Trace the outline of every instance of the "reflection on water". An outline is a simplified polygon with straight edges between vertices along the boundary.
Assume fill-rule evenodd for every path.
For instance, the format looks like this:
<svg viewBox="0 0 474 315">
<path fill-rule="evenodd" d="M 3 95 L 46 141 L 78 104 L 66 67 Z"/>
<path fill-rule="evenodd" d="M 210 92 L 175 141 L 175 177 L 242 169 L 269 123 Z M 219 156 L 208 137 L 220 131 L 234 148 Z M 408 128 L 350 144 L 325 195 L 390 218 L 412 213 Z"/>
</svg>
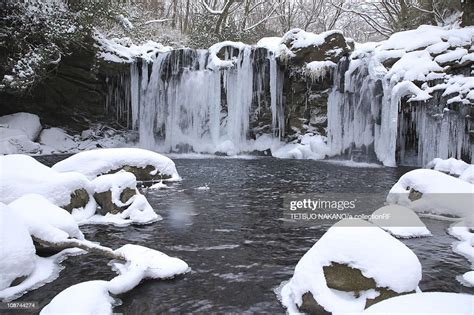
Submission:
<svg viewBox="0 0 474 315">
<path fill-rule="evenodd" d="M 121 296 L 122 304 L 113 311 L 134 314 L 172 312 L 263 312 L 280 313 L 284 311 L 272 290 L 283 281 L 289 279 L 298 260 L 324 233 L 330 225 L 316 226 L 291 226 L 284 222 L 282 194 L 291 193 L 355 193 L 380 193 L 384 195 L 401 175 L 410 169 L 402 168 L 356 168 L 324 162 L 289 160 L 278 160 L 269 157 L 251 160 L 225 159 L 174 159 L 183 182 L 168 184 L 172 189 L 160 190 L 144 190 L 149 202 L 164 219 L 151 225 L 120 228 L 111 226 L 90 226 L 82 228 L 88 238 L 114 248 L 129 243 L 144 245 L 183 259 L 192 267 L 191 272 L 176 279 L 161 281 L 146 281 L 130 292 Z M 470 266 L 464 258 L 451 252 L 451 243 L 455 240 L 445 232 L 449 222 L 423 219 L 434 236 L 429 238 L 404 240 L 405 244 L 415 251 L 423 266 L 423 278 L 419 288 L 423 290 L 474 293 L 473 289 L 461 286 L 455 279 L 456 275 L 466 272 Z M 99 279 L 110 279 L 115 275 L 102 257 L 91 255 L 70 258 L 63 263 L 66 267 L 56 281 L 24 296 L 19 300 L 38 301 L 44 305 L 63 289 L 78 282 Z M 209 185 L 209 190 L 194 189 L 205 185 Z"/>
</svg>

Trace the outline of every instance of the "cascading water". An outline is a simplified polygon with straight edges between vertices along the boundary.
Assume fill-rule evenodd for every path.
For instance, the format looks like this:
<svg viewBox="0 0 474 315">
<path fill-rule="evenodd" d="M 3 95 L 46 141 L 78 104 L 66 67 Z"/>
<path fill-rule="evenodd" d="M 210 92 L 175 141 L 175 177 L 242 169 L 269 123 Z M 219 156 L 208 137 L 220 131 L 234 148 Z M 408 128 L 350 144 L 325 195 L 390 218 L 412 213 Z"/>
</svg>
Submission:
<svg viewBox="0 0 474 315">
<path fill-rule="evenodd" d="M 272 53 L 268 52 L 266 61 L 256 60 L 255 51 L 249 46 L 237 47 L 225 47 L 224 61 L 232 61 L 232 66 L 215 67 L 211 64 L 213 55 L 207 50 L 182 49 L 159 53 L 151 64 L 141 61 L 132 64 L 130 72 L 130 87 L 131 127 L 139 132 L 140 147 L 167 152 L 179 151 L 184 152 L 190 151 L 211 153 L 222 152 L 233 154 L 252 150 L 252 145 L 250 120 L 252 115 L 252 106 L 260 107 L 270 103 L 272 119 L 272 128 L 274 136 L 282 137 L 284 130 L 284 116 L 282 92 L 283 76 Z M 269 63 L 269 67 L 256 65 L 257 62 Z"/>
<path fill-rule="evenodd" d="M 425 165 L 435 157 L 446 158 L 453 157 L 471 160 L 471 151 L 468 132 L 469 128 L 468 105 L 455 110 L 446 109 L 447 99 L 441 100 L 439 96 L 442 92 L 434 92 L 434 97 L 426 101 L 407 102 L 406 96 L 413 95 L 419 89 L 411 82 L 406 81 L 401 83 L 391 82 L 385 77 L 386 69 L 377 64 L 376 58 L 365 57 L 361 59 L 351 60 L 347 58 L 340 61 L 336 70 L 334 86 L 328 100 L 328 138 L 332 156 L 343 155 L 352 158 L 362 156 L 369 160 L 377 160 L 388 166 L 395 166 L 396 164 Z"/>
</svg>

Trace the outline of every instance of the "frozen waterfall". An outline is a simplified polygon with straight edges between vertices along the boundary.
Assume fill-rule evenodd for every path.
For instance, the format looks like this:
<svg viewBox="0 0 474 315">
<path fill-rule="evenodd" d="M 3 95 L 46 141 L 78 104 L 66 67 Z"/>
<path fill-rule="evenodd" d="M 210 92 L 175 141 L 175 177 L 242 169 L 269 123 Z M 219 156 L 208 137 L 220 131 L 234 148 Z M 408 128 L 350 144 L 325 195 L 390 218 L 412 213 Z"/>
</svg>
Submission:
<svg viewBox="0 0 474 315">
<path fill-rule="evenodd" d="M 228 46 L 222 49 L 224 61 L 232 61 L 230 66 L 215 67 L 213 58 L 217 58 L 207 50 L 180 49 L 158 54 L 151 64 L 141 60 L 131 64 L 129 89 L 130 107 L 128 119 L 132 128 L 139 131 L 140 147 L 165 152 L 192 152 L 209 153 L 222 152 L 228 154 L 235 154 L 252 150 L 252 144 L 255 137 L 251 125 L 252 119 L 257 121 L 263 106 L 267 106 L 272 114 L 270 127 L 275 138 L 282 137 L 284 132 L 284 113 L 282 97 L 283 76 L 272 53 L 267 51 L 255 51 L 250 45 L 239 48 Z"/>
<path fill-rule="evenodd" d="M 385 76 L 386 70 L 378 64 L 376 58 L 366 57 L 354 60 L 344 59 L 340 61 L 336 70 L 334 86 L 328 100 L 328 137 L 332 156 L 345 156 L 349 158 L 379 161 L 388 166 L 394 166 L 398 164 L 417 165 L 424 165 L 436 157 L 444 159 L 451 157 L 471 160 L 469 133 L 468 106 L 453 109 L 445 108 L 447 101 L 442 99 L 442 92 L 434 92 L 432 97 L 424 101 L 414 99 L 410 101 L 409 97 L 422 92 L 413 82 L 407 81 L 398 83 L 389 81 Z"/>
</svg>

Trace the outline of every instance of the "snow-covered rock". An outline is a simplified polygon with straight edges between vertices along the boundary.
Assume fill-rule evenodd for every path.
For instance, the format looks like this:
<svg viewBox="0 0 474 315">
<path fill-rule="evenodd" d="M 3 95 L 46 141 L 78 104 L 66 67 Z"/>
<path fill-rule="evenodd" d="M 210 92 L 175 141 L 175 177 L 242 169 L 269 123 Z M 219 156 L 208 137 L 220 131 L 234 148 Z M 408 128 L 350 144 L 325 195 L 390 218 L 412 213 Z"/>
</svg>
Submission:
<svg viewBox="0 0 474 315">
<path fill-rule="evenodd" d="M 98 211 L 103 215 L 96 215 L 88 219 L 87 223 L 105 224 L 109 223 L 117 225 L 127 225 L 132 223 L 143 224 L 149 223 L 162 219 L 157 215 L 144 196 L 140 194 L 136 187 L 137 183 L 135 177 L 131 172 L 120 171 L 116 173 L 104 175 L 95 178 L 92 182 L 95 191 L 94 196 L 101 209 Z"/>
<path fill-rule="evenodd" d="M 189 271 L 189 267 L 187 263 L 180 259 L 175 257 L 171 257 L 161 252 L 145 247 L 137 245 L 127 244 L 116 250 L 115 253 L 124 257 L 128 261 L 124 264 L 120 263 L 116 263 L 112 266 L 120 275 L 111 280 L 108 287 L 110 291 L 115 294 L 120 294 L 129 290 L 139 284 L 142 279 L 168 279 Z"/>
<path fill-rule="evenodd" d="M 35 194 L 27 194 L 17 199 L 8 205 L 17 215 L 21 217 L 22 221 L 26 225 L 30 235 L 41 240 L 54 243 L 64 241 L 70 238 L 75 238 L 81 240 L 85 239 L 72 215 L 65 210 L 53 204 L 43 196 Z"/>
<path fill-rule="evenodd" d="M 425 224 L 421 221 L 414 211 L 406 207 L 395 205 L 389 205 L 380 208 L 373 213 L 369 221 L 387 231 L 394 236 L 398 238 L 409 238 L 429 236 L 431 235 L 430 231 L 426 228 Z"/>
<path fill-rule="evenodd" d="M 108 284 L 107 281 L 96 280 L 79 283 L 64 290 L 54 297 L 49 304 L 44 307 L 39 314 L 46 315 L 51 314 L 51 315 L 72 313 L 77 314 L 102 314 L 100 315 L 112 314 L 112 310 L 115 300 L 110 294 L 107 288 Z"/>
<path fill-rule="evenodd" d="M 57 128 L 50 128 L 42 130 L 39 136 L 39 142 L 43 147 L 43 151 L 50 151 L 47 153 L 63 153 L 70 152 L 78 147 L 78 142 L 74 141 L 73 137 L 67 134 L 63 129 Z"/>
<path fill-rule="evenodd" d="M 21 112 L 17 113 L 3 116 L 0 117 L 0 125 L 5 128 L 19 130 L 25 134 L 30 141 L 35 141 L 39 134 L 42 128 L 39 117 L 34 114 Z"/>
<path fill-rule="evenodd" d="M 326 137 L 318 135 L 305 134 L 305 135 L 299 137 L 298 143 L 290 143 L 277 147 L 272 147 L 272 156 L 279 158 L 294 159 L 310 159 L 317 160 L 324 159 L 329 153 L 329 149 L 326 142 Z"/>
<path fill-rule="evenodd" d="M 374 305 L 365 310 L 362 314 L 445 314 L 468 315 L 473 314 L 474 300 L 474 296 L 466 294 L 439 292 L 425 292 L 423 293 L 409 294 L 396 297 L 385 300 Z"/>
<path fill-rule="evenodd" d="M 403 293 L 415 291 L 421 278 L 421 265 L 415 254 L 406 246 L 381 229 L 365 221 L 357 219 L 345 219 L 332 226 L 299 261 L 296 267 L 292 279 L 282 286 L 280 294 L 282 303 L 290 313 L 297 312 L 298 308 L 308 310 L 319 305 L 325 311 L 335 313 L 360 312 L 365 308 L 366 304 L 378 299 Z M 353 284 L 355 289 L 351 291 L 336 289 L 331 279 L 324 269 L 336 264 L 350 267 L 351 273 L 359 271 L 359 279 L 362 274 L 364 282 L 372 280 L 373 287 L 366 285 L 358 287 L 359 282 L 349 278 L 344 278 L 345 274 L 335 275 L 337 281 Z"/>
<path fill-rule="evenodd" d="M 136 189 L 136 178 L 132 173 L 122 171 L 112 174 L 103 175 L 92 180 L 94 187 L 94 196 L 102 211 L 102 214 L 110 213 L 115 214 L 120 212 L 126 208 L 129 204 L 128 202 L 131 197 L 138 193 Z"/>
<path fill-rule="evenodd" d="M 14 210 L 1 203 L 0 204 L 0 290 L 4 289 L 10 286 L 13 281 L 18 278 L 28 276 L 34 271 L 36 258 L 34 245 L 27 228 L 19 216 L 15 214 Z"/>
<path fill-rule="evenodd" d="M 0 182 L 0 202 L 9 203 L 24 195 L 32 193 L 41 195 L 54 204 L 71 211 L 76 220 L 80 220 L 89 217 L 95 213 L 96 205 L 93 195 L 93 187 L 89 180 L 83 175 L 79 173 L 71 172 L 60 173 L 42 164 L 31 157 L 25 155 L 11 154 L 13 155 L 0 156 L 0 163 L 2 171 L 2 179 Z"/>
<path fill-rule="evenodd" d="M 61 172 L 78 172 L 84 174 L 87 178 L 92 179 L 100 175 L 121 170 L 125 170 L 133 173 L 139 181 L 157 179 L 176 180 L 180 179 L 174 163 L 172 160 L 160 154 L 147 150 L 135 148 L 110 148 L 108 149 L 99 149 L 81 152 L 55 164 L 52 169 Z"/>
<path fill-rule="evenodd" d="M 387 202 L 390 203 L 405 206 L 419 212 L 427 212 L 435 214 L 454 216 L 464 218 L 472 224 L 474 221 L 472 207 L 474 203 L 474 185 L 462 180 L 434 170 L 426 169 L 417 169 L 404 174 L 391 189 L 387 197 Z"/>
<path fill-rule="evenodd" d="M 41 146 L 37 143 L 30 141 L 27 136 L 18 130 L 0 127 L 0 154 L 15 154 L 20 153 L 35 154 L 41 152 Z"/>
<path fill-rule="evenodd" d="M 126 262 L 113 261 L 112 265 L 119 275 L 109 281 L 89 281 L 80 283 L 72 286 L 64 290 L 54 297 L 50 303 L 43 308 L 40 314 L 60 314 L 64 313 L 85 314 L 112 314 L 112 308 L 116 303 L 111 294 L 121 294 L 131 290 L 139 284 L 143 279 L 167 279 L 189 271 L 189 266 L 183 261 L 152 249 L 136 245 L 128 244 L 114 251 L 114 253 L 124 258 Z"/>
<path fill-rule="evenodd" d="M 474 269 L 474 234 L 467 225 L 465 221 L 462 221 L 452 224 L 448 230 L 449 234 L 457 238 L 460 241 L 453 243 L 452 248 L 453 246 L 453 251 L 465 257 L 471 264 L 473 271 Z"/>
<path fill-rule="evenodd" d="M 432 169 L 452 175 L 458 176 L 458 177 L 466 171 L 471 165 L 470 165 L 465 162 L 464 161 L 453 158 L 445 159 L 435 158 L 426 165 L 426 168 L 428 168 Z"/>
</svg>

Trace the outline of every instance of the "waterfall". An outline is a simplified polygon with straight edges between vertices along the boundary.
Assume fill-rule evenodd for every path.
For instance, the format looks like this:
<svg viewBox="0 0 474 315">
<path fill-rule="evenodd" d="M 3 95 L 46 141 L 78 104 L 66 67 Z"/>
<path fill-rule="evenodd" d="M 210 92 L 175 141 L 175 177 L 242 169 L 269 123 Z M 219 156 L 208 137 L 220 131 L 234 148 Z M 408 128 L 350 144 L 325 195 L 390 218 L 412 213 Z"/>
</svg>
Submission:
<svg viewBox="0 0 474 315">
<path fill-rule="evenodd" d="M 446 159 L 450 157 L 471 160 L 471 151 L 468 132 L 469 128 L 469 107 L 465 106 L 452 110 L 448 109 L 447 100 L 442 98 L 442 91 L 435 91 L 432 98 L 426 101 L 407 102 L 407 97 L 420 90 L 411 82 L 407 81 L 396 84 L 385 78 L 386 70 L 378 65 L 376 58 L 364 57 L 365 58 L 351 60 L 347 58 L 341 60 L 337 66 L 334 86 L 328 98 L 328 139 L 332 156 L 345 156 L 349 158 L 358 158 L 362 156 L 369 161 L 379 161 L 388 166 L 394 166 L 398 164 L 425 165 L 435 157 Z"/>
<path fill-rule="evenodd" d="M 131 128 L 138 130 L 140 147 L 167 152 L 203 152 L 208 153 L 223 152 L 229 154 L 235 154 L 252 150 L 252 130 L 251 121 L 253 106 L 257 106 L 256 112 L 262 110 L 270 103 L 272 119 L 272 129 L 275 136 L 282 137 L 284 132 L 284 116 L 282 92 L 283 76 L 273 55 L 269 51 L 266 60 L 257 60 L 257 55 L 251 45 L 242 48 L 226 47 L 224 59 L 232 61 L 233 65 L 229 67 L 216 68 L 210 66 L 212 56 L 208 50 L 180 49 L 158 54 L 151 64 L 141 60 L 130 65 L 130 86 Z M 266 73 L 267 65 L 257 65 L 263 62 L 269 64 L 270 72 Z"/>
</svg>

